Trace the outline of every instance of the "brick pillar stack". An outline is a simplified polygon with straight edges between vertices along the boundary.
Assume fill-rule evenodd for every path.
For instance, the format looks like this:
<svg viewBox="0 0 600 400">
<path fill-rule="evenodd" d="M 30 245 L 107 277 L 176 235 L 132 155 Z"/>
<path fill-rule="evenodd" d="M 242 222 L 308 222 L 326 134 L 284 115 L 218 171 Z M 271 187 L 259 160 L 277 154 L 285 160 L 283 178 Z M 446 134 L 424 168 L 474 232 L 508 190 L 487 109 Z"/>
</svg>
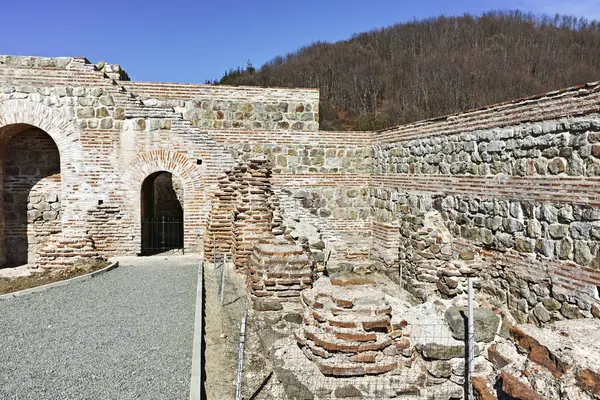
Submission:
<svg viewBox="0 0 600 400">
<path fill-rule="evenodd" d="M 394 345 L 398 349 L 409 348 L 410 342 L 401 330 L 407 322 L 392 324 L 392 309 L 382 293 L 367 285 L 345 286 L 348 282 L 334 280 L 335 285 L 326 277 L 321 277 L 311 290 L 303 292 L 301 298 L 304 311 L 304 328 L 296 334 L 296 339 L 307 358 L 313 361 L 324 375 L 338 377 L 376 375 L 392 371 L 398 367 L 398 361 L 387 348 Z"/>
<path fill-rule="evenodd" d="M 212 199 L 212 208 L 204 242 L 204 250 L 207 257 L 213 253 L 215 244 L 217 254 L 232 253 L 234 262 L 238 269 L 245 269 L 254 245 L 260 240 L 284 234 L 283 219 L 280 208 L 279 199 L 272 189 L 271 182 L 271 166 L 269 161 L 264 159 L 252 159 L 238 165 L 219 180 L 219 186 Z"/>
<path fill-rule="evenodd" d="M 261 240 L 272 237 L 273 212 L 268 202 L 272 195 L 270 179 L 271 174 L 268 161 L 263 159 L 251 159 L 247 164 L 236 168 L 235 175 L 238 186 L 239 197 L 234 211 L 233 234 L 233 262 L 237 269 L 246 269 L 248 260 L 255 244 Z"/>
<path fill-rule="evenodd" d="M 262 299 L 280 301 L 297 301 L 302 291 L 312 288 L 313 274 L 312 265 L 305 251 L 300 247 L 286 241 L 281 238 L 264 240 L 254 246 L 253 253 L 250 259 L 248 273 L 251 297 L 255 300 Z"/>
<path fill-rule="evenodd" d="M 233 216 L 237 194 L 236 189 L 235 171 L 227 171 L 225 175 L 219 179 L 219 186 L 214 195 L 212 202 L 212 208 L 209 218 L 209 222 L 204 243 L 204 251 L 206 256 L 212 255 L 214 250 L 215 244 L 217 253 L 230 253 L 233 242 Z"/>
<path fill-rule="evenodd" d="M 271 229 L 274 236 L 280 236 L 284 234 L 285 229 L 283 225 L 283 216 L 281 212 L 280 202 L 278 196 L 273 192 L 275 191 L 270 190 L 268 204 L 273 213 L 271 225 Z"/>
</svg>

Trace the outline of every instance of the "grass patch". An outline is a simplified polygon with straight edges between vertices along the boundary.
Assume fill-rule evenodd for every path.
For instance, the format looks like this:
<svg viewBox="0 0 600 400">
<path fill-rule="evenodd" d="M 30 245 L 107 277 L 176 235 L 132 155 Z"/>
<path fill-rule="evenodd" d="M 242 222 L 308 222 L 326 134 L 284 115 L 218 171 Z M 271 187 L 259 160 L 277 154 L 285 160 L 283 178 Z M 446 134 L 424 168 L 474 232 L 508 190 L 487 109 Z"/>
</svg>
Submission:
<svg viewBox="0 0 600 400">
<path fill-rule="evenodd" d="M 79 262 L 72 266 L 58 269 L 43 269 L 33 270 L 32 276 L 11 278 L 0 278 L 0 294 L 5 294 L 35 287 L 68 279 L 99 270 L 108 266 L 110 263 L 105 260 L 93 259 L 95 260 L 87 260 Z"/>
</svg>

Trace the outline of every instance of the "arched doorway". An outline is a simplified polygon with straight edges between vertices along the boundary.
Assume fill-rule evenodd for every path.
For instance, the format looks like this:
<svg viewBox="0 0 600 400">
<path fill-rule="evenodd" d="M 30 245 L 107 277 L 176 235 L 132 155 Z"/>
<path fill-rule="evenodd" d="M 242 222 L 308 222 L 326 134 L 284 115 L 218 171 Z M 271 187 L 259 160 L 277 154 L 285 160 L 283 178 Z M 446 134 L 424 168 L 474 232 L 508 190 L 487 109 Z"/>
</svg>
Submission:
<svg viewBox="0 0 600 400">
<path fill-rule="evenodd" d="M 0 129 L 2 194 L 1 198 L 2 248 L 0 254 L 3 268 L 35 263 L 39 252 L 51 236 L 61 232 L 61 195 L 60 154 L 56 144 L 50 135 L 41 129 L 28 124 L 12 124 Z"/>
<path fill-rule="evenodd" d="M 183 199 L 183 187 L 180 181 L 169 172 L 159 171 L 150 175 L 143 181 L 141 191 L 142 255 L 151 255 L 171 251 L 183 251 L 184 246 Z"/>
</svg>

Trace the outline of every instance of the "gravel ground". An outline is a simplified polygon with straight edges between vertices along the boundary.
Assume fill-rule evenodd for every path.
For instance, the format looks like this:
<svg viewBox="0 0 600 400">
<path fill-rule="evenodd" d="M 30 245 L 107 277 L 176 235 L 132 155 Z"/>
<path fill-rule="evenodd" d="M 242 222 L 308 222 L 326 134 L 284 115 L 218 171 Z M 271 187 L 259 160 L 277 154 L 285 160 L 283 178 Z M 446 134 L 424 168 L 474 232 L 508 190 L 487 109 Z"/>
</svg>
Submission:
<svg viewBox="0 0 600 400">
<path fill-rule="evenodd" d="M 189 397 L 189 392 L 197 278 L 199 259 L 186 257 L 128 259 L 121 262 L 119 268 L 89 280 L 0 302 L 0 400 L 16 399 L 183 399 Z"/>
</svg>

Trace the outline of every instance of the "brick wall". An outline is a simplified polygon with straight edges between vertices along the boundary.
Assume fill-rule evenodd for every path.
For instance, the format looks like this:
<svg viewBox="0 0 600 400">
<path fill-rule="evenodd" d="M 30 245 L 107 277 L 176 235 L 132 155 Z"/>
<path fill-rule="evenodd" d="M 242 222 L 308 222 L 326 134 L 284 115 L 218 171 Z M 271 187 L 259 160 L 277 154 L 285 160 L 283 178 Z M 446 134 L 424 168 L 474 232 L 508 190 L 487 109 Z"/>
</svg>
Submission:
<svg viewBox="0 0 600 400">
<path fill-rule="evenodd" d="M 333 226 L 332 235 L 358 227 L 370 229 L 366 199 L 370 169 L 369 133 L 357 133 L 350 141 L 345 133 L 318 133 L 318 92 L 314 90 L 165 84 L 137 83 L 124 80 L 125 74 L 119 66 L 101 63 L 93 66 L 85 58 L 47 59 L 24 57 L 0 57 L 0 105 L 5 105 L 0 122 L 6 132 L 14 123 L 23 122 L 38 126 L 55 140 L 61 154 L 63 212 L 60 219 L 64 234 L 77 238 L 83 236 L 90 238 L 102 255 L 135 254 L 141 251 L 140 201 L 142 181 L 157 170 L 171 172 L 182 184 L 186 251 L 202 250 L 202 240 L 218 175 L 233 166 L 235 159 L 245 160 L 260 155 L 273 162 L 278 195 L 297 200 L 288 190 L 302 185 L 315 200 L 306 203 L 305 213 L 317 219 L 323 228 Z M 209 124 L 210 119 L 224 123 Z M 236 120 L 242 124 L 224 124 Z M 257 120 L 268 122 L 258 126 Z"/>
</svg>

